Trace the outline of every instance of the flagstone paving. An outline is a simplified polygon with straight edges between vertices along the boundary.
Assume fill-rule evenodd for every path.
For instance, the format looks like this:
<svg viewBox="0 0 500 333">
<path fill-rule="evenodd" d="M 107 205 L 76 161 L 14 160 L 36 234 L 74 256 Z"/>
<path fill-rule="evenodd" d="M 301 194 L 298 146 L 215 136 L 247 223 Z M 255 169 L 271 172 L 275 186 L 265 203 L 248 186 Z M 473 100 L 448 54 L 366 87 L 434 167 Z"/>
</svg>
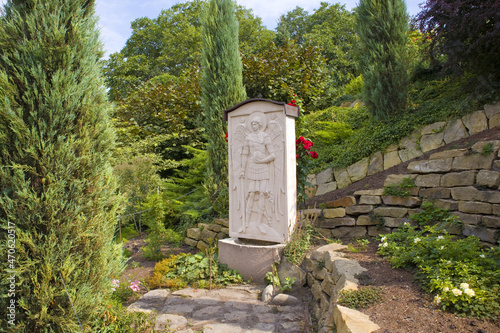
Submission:
<svg viewBox="0 0 500 333">
<path fill-rule="evenodd" d="M 280 306 L 266 303 L 261 301 L 261 293 L 265 286 L 253 285 L 240 285 L 219 289 L 208 290 L 189 288 L 173 292 L 163 289 L 153 290 L 144 295 L 134 303 L 129 306 L 129 311 L 156 312 L 156 324 L 155 329 L 162 330 L 166 327 L 172 332 L 187 333 L 208 332 L 227 333 L 298 333 L 307 332 L 308 312 L 307 306 L 301 302 L 297 304 Z"/>
</svg>

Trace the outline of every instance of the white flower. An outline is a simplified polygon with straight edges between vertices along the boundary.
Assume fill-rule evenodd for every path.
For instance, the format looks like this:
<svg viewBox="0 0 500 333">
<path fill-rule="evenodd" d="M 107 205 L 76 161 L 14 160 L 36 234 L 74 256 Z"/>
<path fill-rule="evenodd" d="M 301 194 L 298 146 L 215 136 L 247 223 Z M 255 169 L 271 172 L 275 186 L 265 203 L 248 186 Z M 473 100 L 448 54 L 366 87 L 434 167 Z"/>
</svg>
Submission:
<svg viewBox="0 0 500 333">
<path fill-rule="evenodd" d="M 404 222 L 404 226 L 409 226 L 409 223 L 408 222 Z"/>
<path fill-rule="evenodd" d="M 451 261 L 447 261 L 447 263 L 449 266 L 452 262 Z"/>
<path fill-rule="evenodd" d="M 434 299 L 434 303 L 435 301 L 436 305 L 440 305 L 439 304 L 441 301 L 441 297 L 438 295 L 436 295 Z"/>
<path fill-rule="evenodd" d="M 439 249 L 443 250 L 444 248 L 444 246 L 440 246 L 442 247 Z"/>
<path fill-rule="evenodd" d="M 448 287 L 444 287 L 443 290 L 443 292 L 448 292 L 449 290 L 449 288 Z"/>
<path fill-rule="evenodd" d="M 461 289 L 468 289 L 469 287 L 470 286 L 466 283 L 461 283 L 460 286 Z"/>
<path fill-rule="evenodd" d="M 486 257 L 484 256 L 486 255 L 482 254 L 480 255 L 479 256 L 479 257 L 484 258 Z"/>
<path fill-rule="evenodd" d="M 456 289 L 456 288 L 452 290 L 452 292 L 455 296 L 459 296 L 462 295 L 462 291 L 458 289 Z"/>
<path fill-rule="evenodd" d="M 440 236 L 437 237 L 438 240 L 444 239 L 444 237 L 440 235 Z"/>
<path fill-rule="evenodd" d="M 382 246 L 384 247 L 387 247 L 388 245 L 388 243 L 386 242 L 385 243 L 384 242 Z"/>
<path fill-rule="evenodd" d="M 386 240 L 386 236 L 385 236 L 381 238 L 381 242 L 385 242 Z"/>
<path fill-rule="evenodd" d="M 475 292 L 471 289 L 467 288 L 464 290 L 465 294 L 467 294 L 468 296 L 472 296 L 471 297 L 475 295 Z"/>
<path fill-rule="evenodd" d="M 414 239 L 414 243 L 417 243 L 421 241 L 421 239 L 417 237 L 417 238 Z"/>
</svg>

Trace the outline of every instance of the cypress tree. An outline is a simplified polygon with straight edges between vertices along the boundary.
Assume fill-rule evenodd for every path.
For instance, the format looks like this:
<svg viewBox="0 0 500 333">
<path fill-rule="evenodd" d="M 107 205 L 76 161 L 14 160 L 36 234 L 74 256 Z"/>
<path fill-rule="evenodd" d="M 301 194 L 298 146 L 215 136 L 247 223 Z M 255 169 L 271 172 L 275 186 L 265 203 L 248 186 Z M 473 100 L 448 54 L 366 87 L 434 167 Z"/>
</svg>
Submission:
<svg viewBox="0 0 500 333">
<path fill-rule="evenodd" d="M 363 93 L 365 103 L 376 119 L 387 119 L 404 110 L 406 106 L 408 86 L 408 72 L 406 68 L 407 54 L 406 46 L 408 39 L 407 33 L 408 29 L 408 17 L 405 2 L 401 0 L 361 0 L 356 10 L 357 14 L 357 31 L 361 42 L 360 59 L 360 69 L 363 76 L 364 86 Z"/>
<path fill-rule="evenodd" d="M 112 243 L 116 221 L 115 214 L 119 200 L 110 162 L 114 141 L 114 133 L 109 123 L 108 108 L 99 60 L 102 55 L 93 0 L 8 0 L 0 24 L 0 90 L 9 92 L 0 104 L 0 177 L 1 301 L 2 313 L 15 299 L 15 320 L 6 327 L 16 332 L 80 332 L 77 316 L 85 328 L 99 311 L 106 293 L 111 287 L 111 275 L 123 269 L 120 247 Z M 12 279 L 16 285 L 12 292 Z M 7 322 L 3 315 L 2 326 Z"/>
<path fill-rule="evenodd" d="M 207 150 L 207 175 L 205 185 L 209 195 L 213 200 L 227 188 L 228 177 L 227 156 L 227 144 L 224 139 L 225 127 L 222 118 L 222 111 L 244 100 L 246 96 L 242 81 L 242 66 L 238 46 L 238 24 L 236 20 L 233 0 L 210 0 L 207 4 L 203 15 L 202 52 L 202 62 L 203 72 L 201 85 L 202 89 L 202 105 L 205 116 L 205 126 L 208 143 Z"/>
</svg>

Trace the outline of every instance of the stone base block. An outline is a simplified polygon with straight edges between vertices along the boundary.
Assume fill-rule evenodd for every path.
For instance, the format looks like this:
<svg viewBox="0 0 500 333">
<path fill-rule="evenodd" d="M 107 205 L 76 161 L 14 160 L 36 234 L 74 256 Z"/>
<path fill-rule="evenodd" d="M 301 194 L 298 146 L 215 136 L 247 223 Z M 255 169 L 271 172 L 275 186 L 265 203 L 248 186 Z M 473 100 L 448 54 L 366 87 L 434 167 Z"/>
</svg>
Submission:
<svg viewBox="0 0 500 333">
<path fill-rule="evenodd" d="M 263 283 L 266 273 L 271 271 L 272 264 L 276 261 L 280 261 L 285 244 L 264 244 L 268 242 L 261 242 L 231 238 L 218 240 L 219 254 L 219 259 L 220 263 L 227 264 L 229 268 L 237 270 L 242 275 L 245 280 L 250 280 L 255 283 Z"/>
</svg>

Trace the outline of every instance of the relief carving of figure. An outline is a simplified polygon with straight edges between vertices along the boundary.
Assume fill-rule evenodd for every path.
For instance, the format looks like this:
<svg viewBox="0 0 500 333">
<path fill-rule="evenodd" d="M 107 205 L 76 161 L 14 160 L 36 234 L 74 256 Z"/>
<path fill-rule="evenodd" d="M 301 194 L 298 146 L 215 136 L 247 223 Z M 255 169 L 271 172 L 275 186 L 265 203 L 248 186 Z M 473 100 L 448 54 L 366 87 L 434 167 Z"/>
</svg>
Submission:
<svg viewBox="0 0 500 333">
<path fill-rule="evenodd" d="M 266 115 L 261 112 L 254 112 L 246 121 L 247 125 L 241 123 L 236 129 L 234 136 L 233 156 L 235 160 L 234 167 L 234 189 L 238 194 L 238 210 L 243 224 L 237 232 L 244 233 L 248 228 L 250 223 L 254 224 L 261 233 L 265 234 L 273 230 L 273 222 L 279 221 L 279 216 L 282 212 L 279 194 L 284 191 L 283 180 L 283 133 L 278 123 L 272 120 L 267 123 Z"/>
</svg>

